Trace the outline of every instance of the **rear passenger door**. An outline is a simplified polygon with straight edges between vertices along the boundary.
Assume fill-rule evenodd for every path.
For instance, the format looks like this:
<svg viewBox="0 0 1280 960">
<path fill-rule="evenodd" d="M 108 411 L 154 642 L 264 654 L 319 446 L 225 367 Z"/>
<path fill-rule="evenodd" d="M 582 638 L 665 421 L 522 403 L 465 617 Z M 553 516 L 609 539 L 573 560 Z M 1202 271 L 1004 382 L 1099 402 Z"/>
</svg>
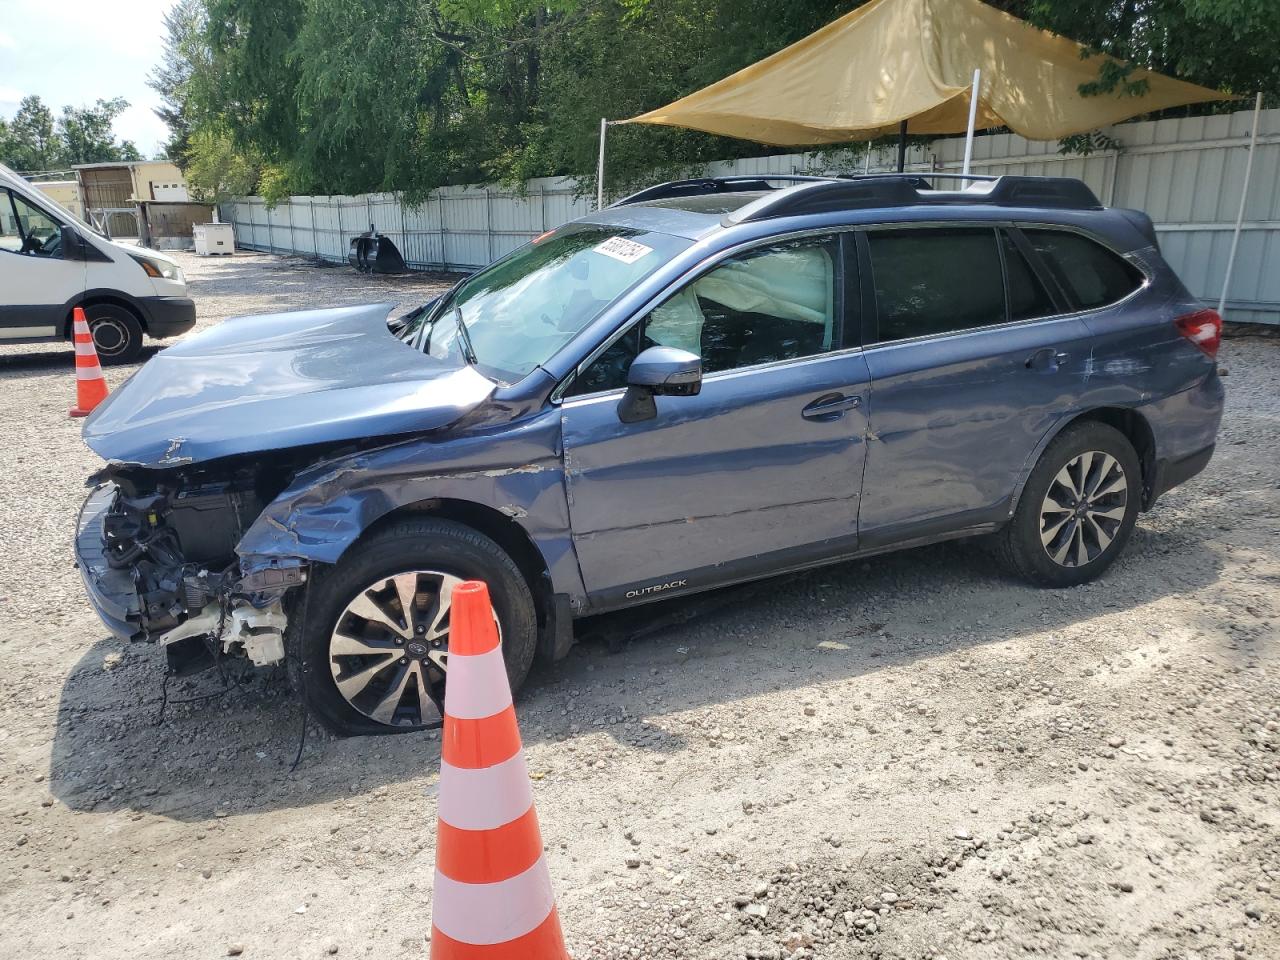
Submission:
<svg viewBox="0 0 1280 960">
<path fill-rule="evenodd" d="M 859 519 L 860 547 L 867 548 L 985 527 L 1007 518 L 1011 498 L 1040 441 L 1058 420 L 1076 410 L 1090 351 L 1090 331 L 1077 316 L 1071 315 L 1051 279 L 1039 273 L 1024 239 L 1004 225 L 951 223 L 937 226 L 906 225 L 869 229 L 859 237 L 863 272 L 872 279 L 864 287 L 866 357 L 872 382 L 868 407 L 869 428 L 865 474 Z"/>
</svg>

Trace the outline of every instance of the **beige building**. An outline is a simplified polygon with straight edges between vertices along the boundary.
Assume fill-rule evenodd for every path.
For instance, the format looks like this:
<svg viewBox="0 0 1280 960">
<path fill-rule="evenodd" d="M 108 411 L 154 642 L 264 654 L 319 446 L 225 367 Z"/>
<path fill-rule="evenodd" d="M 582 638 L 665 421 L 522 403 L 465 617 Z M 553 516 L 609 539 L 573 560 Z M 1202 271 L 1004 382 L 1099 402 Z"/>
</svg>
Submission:
<svg viewBox="0 0 1280 960">
<path fill-rule="evenodd" d="M 168 161 L 136 161 L 75 165 L 75 169 L 80 186 L 84 205 L 100 223 L 107 223 L 112 236 L 137 236 L 139 229 L 136 204 L 146 201 L 169 201 L 184 202 L 190 200 L 185 181 L 176 165 Z"/>
<path fill-rule="evenodd" d="M 190 200 L 186 184 L 178 167 L 169 161 L 146 161 L 130 165 L 133 178 L 135 198 L 139 200 L 174 201 L 186 201 Z"/>
<path fill-rule="evenodd" d="M 58 181 L 33 182 L 32 186 L 36 188 L 56 202 L 80 218 L 84 219 L 84 211 L 79 182 L 75 180 Z"/>
</svg>

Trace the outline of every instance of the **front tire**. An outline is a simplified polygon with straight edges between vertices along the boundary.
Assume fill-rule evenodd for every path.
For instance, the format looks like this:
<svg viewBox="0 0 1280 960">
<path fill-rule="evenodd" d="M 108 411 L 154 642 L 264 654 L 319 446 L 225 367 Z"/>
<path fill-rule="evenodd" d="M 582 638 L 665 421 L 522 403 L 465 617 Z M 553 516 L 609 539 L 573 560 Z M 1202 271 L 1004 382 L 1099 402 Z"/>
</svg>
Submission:
<svg viewBox="0 0 1280 960">
<path fill-rule="evenodd" d="M 86 307 L 85 312 L 89 327 L 100 362 L 105 366 L 122 365 L 137 362 L 143 347 L 143 330 L 140 322 L 130 309 L 117 304 L 103 303 Z"/>
<path fill-rule="evenodd" d="M 536 648 L 537 622 L 533 599 L 524 577 L 509 556 L 488 537 L 455 521 L 426 518 L 401 521 L 352 548 L 334 567 L 321 569 L 311 581 L 300 635 L 294 627 L 290 643 L 302 675 L 293 677 L 313 714 L 330 730 L 344 736 L 418 731 L 438 720 L 447 670 L 448 618 L 451 590 L 459 581 L 477 579 L 487 583 L 498 624 L 511 691 L 518 691 L 531 666 Z M 302 614 L 295 608 L 292 619 L 296 622 Z"/>
<path fill-rule="evenodd" d="M 1089 582 L 1105 572 L 1124 547 L 1135 524 L 1141 497 L 1141 466 L 1137 453 L 1125 435 L 1105 423 L 1086 421 L 1068 427 L 1048 445 L 1029 477 L 1013 517 L 997 538 L 998 551 L 1005 566 L 1013 573 L 1044 587 L 1065 587 Z"/>
</svg>

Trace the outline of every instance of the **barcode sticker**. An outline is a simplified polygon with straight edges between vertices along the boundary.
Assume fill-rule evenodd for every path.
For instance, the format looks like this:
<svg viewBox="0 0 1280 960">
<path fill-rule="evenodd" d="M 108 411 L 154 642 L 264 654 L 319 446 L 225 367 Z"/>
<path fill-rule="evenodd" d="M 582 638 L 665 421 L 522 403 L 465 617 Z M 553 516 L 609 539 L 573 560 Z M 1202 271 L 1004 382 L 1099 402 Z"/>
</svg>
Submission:
<svg viewBox="0 0 1280 960">
<path fill-rule="evenodd" d="M 601 243 L 592 249 L 596 252 L 627 264 L 633 264 L 654 250 L 650 247 L 623 237 L 614 237 Z"/>
</svg>

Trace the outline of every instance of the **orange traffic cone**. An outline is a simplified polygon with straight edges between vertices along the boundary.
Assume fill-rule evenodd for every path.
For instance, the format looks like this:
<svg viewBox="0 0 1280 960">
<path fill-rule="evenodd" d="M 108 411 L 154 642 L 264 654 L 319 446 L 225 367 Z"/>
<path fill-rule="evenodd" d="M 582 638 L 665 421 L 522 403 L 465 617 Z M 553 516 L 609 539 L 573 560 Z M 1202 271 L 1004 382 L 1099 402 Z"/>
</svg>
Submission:
<svg viewBox="0 0 1280 960">
<path fill-rule="evenodd" d="M 568 960 L 545 858 L 509 685 L 487 586 L 480 581 L 467 581 L 453 589 L 438 808 L 439 817 L 430 956 L 436 960 Z"/>
<path fill-rule="evenodd" d="M 79 306 L 73 309 L 73 335 L 75 352 L 77 405 L 68 412 L 72 418 L 85 417 L 107 397 L 108 390 L 93 342 L 84 310 Z"/>
</svg>

